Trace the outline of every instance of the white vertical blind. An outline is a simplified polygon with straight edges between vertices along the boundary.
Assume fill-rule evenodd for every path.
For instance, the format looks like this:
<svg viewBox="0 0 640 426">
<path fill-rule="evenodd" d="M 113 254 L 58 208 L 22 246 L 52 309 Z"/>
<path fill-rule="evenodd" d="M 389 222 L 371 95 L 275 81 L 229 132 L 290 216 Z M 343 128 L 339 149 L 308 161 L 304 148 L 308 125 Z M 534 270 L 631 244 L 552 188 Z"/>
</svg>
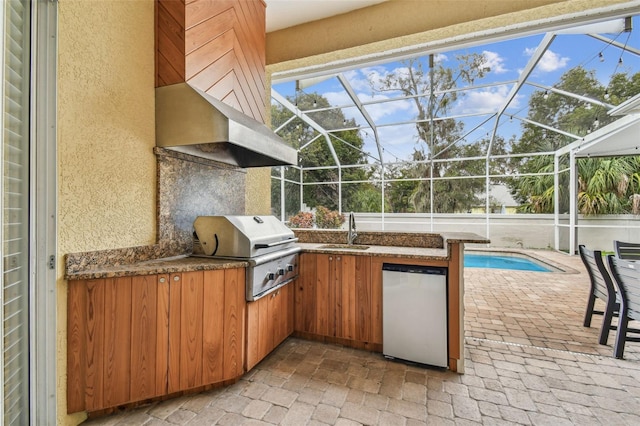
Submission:
<svg viewBox="0 0 640 426">
<path fill-rule="evenodd" d="M 3 269 L 2 295 L 3 407 L 3 424 L 8 425 L 29 425 L 29 419 L 29 255 L 29 132 L 30 46 L 30 6 L 28 1 L 14 0 L 4 0 L 3 98 L 2 183 L 3 202 L 2 211 Z"/>
</svg>

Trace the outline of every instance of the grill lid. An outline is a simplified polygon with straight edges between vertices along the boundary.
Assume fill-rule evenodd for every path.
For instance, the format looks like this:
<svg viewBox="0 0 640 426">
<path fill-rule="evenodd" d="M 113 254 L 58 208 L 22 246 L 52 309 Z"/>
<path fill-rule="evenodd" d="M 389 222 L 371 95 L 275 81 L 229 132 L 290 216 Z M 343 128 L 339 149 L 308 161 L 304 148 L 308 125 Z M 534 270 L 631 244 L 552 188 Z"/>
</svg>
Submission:
<svg viewBox="0 0 640 426">
<path fill-rule="evenodd" d="M 297 241 L 292 230 L 287 227 L 274 216 L 253 216 L 228 215 L 224 216 L 198 216 L 194 222 L 195 237 L 194 252 L 199 245 L 205 255 L 219 257 L 250 258 L 281 250 L 291 246 Z"/>
</svg>

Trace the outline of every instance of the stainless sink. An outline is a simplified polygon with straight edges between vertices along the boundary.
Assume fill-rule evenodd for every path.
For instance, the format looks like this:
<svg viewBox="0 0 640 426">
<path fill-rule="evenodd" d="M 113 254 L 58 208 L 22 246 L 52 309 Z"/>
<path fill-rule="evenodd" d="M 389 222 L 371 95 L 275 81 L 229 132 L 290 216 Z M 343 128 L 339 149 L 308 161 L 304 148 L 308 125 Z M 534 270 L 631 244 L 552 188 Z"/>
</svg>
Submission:
<svg viewBox="0 0 640 426">
<path fill-rule="evenodd" d="M 336 249 L 357 250 L 367 250 L 370 246 L 354 244 L 326 244 L 321 246 L 318 248 L 325 249 Z"/>
</svg>

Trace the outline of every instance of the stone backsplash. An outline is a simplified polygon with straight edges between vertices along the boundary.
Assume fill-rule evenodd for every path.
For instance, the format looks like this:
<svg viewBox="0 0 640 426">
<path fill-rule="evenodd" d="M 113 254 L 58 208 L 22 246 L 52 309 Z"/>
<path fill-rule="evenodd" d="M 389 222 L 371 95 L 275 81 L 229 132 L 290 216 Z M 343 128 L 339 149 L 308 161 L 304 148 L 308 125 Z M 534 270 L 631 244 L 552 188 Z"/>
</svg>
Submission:
<svg viewBox="0 0 640 426">
<path fill-rule="evenodd" d="M 220 215 L 236 215 L 245 213 L 245 190 L 246 170 L 229 166 L 216 162 L 157 147 L 154 150 L 158 160 L 158 238 L 160 244 L 171 244 L 183 253 L 191 253 L 193 242 L 193 222 L 197 216 Z"/>
<path fill-rule="evenodd" d="M 358 232 L 354 244 L 425 248 L 444 248 L 444 243 L 441 234 L 423 233 L 378 232 L 372 231 Z M 295 236 L 299 238 L 299 243 L 345 244 L 346 244 L 348 232 L 343 230 L 293 229 Z"/>
</svg>

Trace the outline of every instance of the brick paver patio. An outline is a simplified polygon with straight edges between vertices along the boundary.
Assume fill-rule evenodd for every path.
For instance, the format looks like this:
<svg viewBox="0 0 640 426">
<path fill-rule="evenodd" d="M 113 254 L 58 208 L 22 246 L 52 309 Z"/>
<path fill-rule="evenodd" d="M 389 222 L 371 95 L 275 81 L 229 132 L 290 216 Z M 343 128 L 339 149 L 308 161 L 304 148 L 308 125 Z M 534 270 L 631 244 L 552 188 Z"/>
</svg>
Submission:
<svg viewBox="0 0 640 426">
<path fill-rule="evenodd" d="M 595 316 L 590 329 L 582 327 L 588 288 L 588 278 L 579 257 L 544 251 L 527 252 L 558 266 L 568 272 L 545 273 L 469 268 L 465 271 L 466 371 L 464 375 L 389 361 L 378 354 L 290 338 L 265 360 L 232 386 L 157 403 L 122 413 L 88 421 L 92 425 L 264 425 L 271 424 L 294 425 L 479 425 L 570 425 L 640 425 L 640 343 L 627 343 L 624 360 L 612 359 L 613 330 L 607 346 L 598 345 L 597 339 L 601 317 Z"/>
</svg>

